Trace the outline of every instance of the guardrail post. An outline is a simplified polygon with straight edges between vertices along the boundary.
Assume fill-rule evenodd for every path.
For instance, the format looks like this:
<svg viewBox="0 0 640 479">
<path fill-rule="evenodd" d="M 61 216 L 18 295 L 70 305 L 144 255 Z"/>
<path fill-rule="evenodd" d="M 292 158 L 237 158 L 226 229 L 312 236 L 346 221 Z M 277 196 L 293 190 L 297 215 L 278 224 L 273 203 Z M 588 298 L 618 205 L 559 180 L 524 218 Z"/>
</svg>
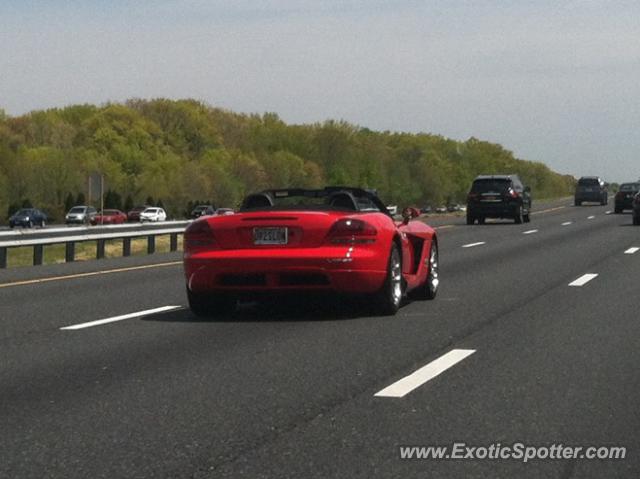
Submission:
<svg viewBox="0 0 640 479">
<path fill-rule="evenodd" d="M 172 233 L 170 236 L 170 251 L 173 252 L 177 251 L 178 243 L 178 234 L 176 233 Z"/>
<path fill-rule="evenodd" d="M 73 242 L 68 242 L 66 243 L 65 254 L 65 261 L 68 262 L 74 262 L 75 260 L 75 243 Z"/>
<path fill-rule="evenodd" d="M 35 266 L 42 265 L 43 261 L 43 245 L 34 245 L 33 250 L 33 265 Z"/>
<path fill-rule="evenodd" d="M 7 249 L 6 247 L 2 247 L 1 249 L 0 247 L 0 269 L 5 269 L 7 266 Z"/>
<path fill-rule="evenodd" d="M 104 240 L 97 240 L 97 244 L 96 242 L 97 248 L 96 255 L 97 259 L 103 259 L 105 256 L 105 245 L 106 241 Z"/>
<path fill-rule="evenodd" d="M 150 254 L 156 253 L 155 252 L 155 235 L 149 235 L 147 239 L 148 239 L 147 249 L 147 253 Z"/>
<path fill-rule="evenodd" d="M 131 238 L 127 237 L 123 239 L 123 257 L 127 257 L 131 255 Z"/>
</svg>

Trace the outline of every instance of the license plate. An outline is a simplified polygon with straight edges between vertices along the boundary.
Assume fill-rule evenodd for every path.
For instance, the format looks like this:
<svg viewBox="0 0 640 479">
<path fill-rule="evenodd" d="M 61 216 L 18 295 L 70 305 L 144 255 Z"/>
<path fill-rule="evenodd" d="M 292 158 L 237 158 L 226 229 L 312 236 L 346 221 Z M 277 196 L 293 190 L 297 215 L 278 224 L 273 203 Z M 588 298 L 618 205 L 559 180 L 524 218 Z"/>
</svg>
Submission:
<svg viewBox="0 0 640 479">
<path fill-rule="evenodd" d="M 288 238 L 288 229 L 285 227 L 266 227 L 262 228 L 253 228 L 253 234 L 254 244 L 259 245 L 280 245 L 287 244 Z"/>
</svg>

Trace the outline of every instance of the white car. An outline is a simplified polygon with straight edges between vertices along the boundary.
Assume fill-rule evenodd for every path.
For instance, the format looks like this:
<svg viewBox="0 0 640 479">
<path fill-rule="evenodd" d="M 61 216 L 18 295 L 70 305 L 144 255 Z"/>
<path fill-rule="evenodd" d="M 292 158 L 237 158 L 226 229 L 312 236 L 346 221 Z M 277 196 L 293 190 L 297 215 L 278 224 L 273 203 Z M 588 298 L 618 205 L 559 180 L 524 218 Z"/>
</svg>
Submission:
<svg viewBox="0 0 640 479">
<path fill-rule="evenodd" d="M 166 213 L 163 208 L 155 207 L 149 207 L 140 213 L 140 221 L 143 222 L 147 221 L 154 222 L 165 221 L 167 217 Z"/>
</svg>

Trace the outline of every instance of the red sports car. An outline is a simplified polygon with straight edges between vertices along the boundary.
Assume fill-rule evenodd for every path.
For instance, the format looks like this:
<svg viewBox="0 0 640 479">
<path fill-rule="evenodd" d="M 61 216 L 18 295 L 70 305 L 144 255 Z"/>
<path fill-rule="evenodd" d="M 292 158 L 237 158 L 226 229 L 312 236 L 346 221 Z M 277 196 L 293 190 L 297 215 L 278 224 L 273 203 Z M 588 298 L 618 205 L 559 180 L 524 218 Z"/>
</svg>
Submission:
<svg viewBox="0 0 640 479">
<path fill-rule="evenodd" d="M 420 213 L 411 207 L 404 210 L 402 221 L 395 221 L 375 193 L 358 188 L 328 187 L 320 190 L 294 189 L 265 191 L 247 196 L 238 214 L 226 216 L 209 216 L 195 220 L 185 231 L 184 265 L 190 309 L 197 315 L 210 316 L 234 310 L 239 298 L 252 298 L 264 293 L 314 291 L 327 291 L 371 295 L 376 314 L 391 315 L 396 313 L 406 292 L 423 299 L 434 299 L 439 284 L 437 239 L 435 230 L 420 221 L 410 221 Z"/>
<path fill-rule="evenodd" d="M 97 225 L 122 224 L 127 221 L 127 215 L 119 210 L 111 209 L 107 209 L 92 217 L 91 222 L 92 225 Z"/>
</svg>

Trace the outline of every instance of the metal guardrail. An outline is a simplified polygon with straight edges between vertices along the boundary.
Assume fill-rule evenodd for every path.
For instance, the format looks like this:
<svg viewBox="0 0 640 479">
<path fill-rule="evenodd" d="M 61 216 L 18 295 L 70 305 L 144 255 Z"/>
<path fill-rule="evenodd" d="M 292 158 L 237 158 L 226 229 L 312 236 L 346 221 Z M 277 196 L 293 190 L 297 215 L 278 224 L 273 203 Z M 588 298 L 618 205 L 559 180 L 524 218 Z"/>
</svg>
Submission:
<svg viewBox="0 0 640 479">
<path fill-rule="evenodd" d="M 22 239 L 12 239 L 0 241 L 0 269 L 7 268 L 7 253 L 9 248 L 33 246 L 33 266 L 42 265 L 44 257 L 44 246 L 55 244 L 65 244 L 65 262 L 75 262 L 75 246 L 77 242 L 96 241 L 96 259 L 102 259 L 105 255 L 105 245 L 107 240 L 123 239 L 122 252 L 124 256 L 131 256 L 131 239 L 147 237 L 147 253 L 152 255 L 155 251 L 155 242 L 156 236 L 165 235 L 170 235 L 170 251 L 176 251 L 178 244 L 178 235 L 183 234 L 185 230 L 185 226 L 181 227 L 167 228 L 139 229 L 135 231 L 118 231 L 102 233 L 94 233 L 78 234 L 71 236 L 56 236 L 40 238 L 24 238 L 29 235 L 15 234 Z"/>
</svg>

